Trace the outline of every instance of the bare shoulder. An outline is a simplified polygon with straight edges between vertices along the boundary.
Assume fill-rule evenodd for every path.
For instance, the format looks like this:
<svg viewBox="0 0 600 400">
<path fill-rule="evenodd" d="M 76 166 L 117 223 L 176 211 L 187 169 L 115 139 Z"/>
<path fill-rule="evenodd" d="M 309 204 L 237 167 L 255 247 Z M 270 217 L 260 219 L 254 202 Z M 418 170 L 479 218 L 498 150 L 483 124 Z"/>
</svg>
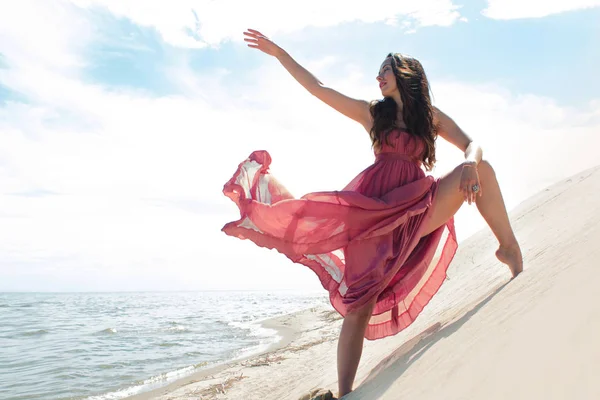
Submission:
<svg viewBox="0 0 600 400">
<path fill-rule="evenodd" d="M 433 120 L 434 126 L 438 127 L 449 120 L 451 120 L 450 117 L 438 108 L 436 106 L 432 106 L 433 112 Z"/>
<path fill-rule="evenodd" d="M 445 113 L 437 107 L 433 106 L 433 124 L 437 130 L 440 136 L 445 137 L 449 134 L 452 135 L 452 131 L 458 127 L 454 121 Z"/>
<path fill-rule="evenodd" d="M 354 98 L 343 94 L 336 90 L 320 84 L 309 89 L 309 92 L 337 111 L 364 126 L 369 124 L 370 114 L 370 103 L 367 101 Z"/>
</svg>

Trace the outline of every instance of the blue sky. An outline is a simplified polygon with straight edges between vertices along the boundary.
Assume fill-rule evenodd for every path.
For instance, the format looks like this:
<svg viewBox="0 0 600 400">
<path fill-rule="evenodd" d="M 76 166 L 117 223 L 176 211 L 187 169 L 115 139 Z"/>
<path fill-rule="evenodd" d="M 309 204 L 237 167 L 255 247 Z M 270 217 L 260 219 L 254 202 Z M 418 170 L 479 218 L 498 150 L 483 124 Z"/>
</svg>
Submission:
<svg viewBox="0 0 600 400">
<path fill-rule="evenodd" d="M 253 2 L 180 0 L 168 3 L 101 0 L 55 0 L 46 2 L 25 1 L 0 7 L 0 172 L 0 291 L 71 291 L 257 289 L 319 289 L 313 273 L 279 255 L 221 234 L 221 225 L 237 217 L 237 210 L 220 191 L 240 162 L 254 149 L 267 149 L 274 156 L 273 172 L 296 194 L 340 188 L 373 160 L 367 136 L 362 128 L 319 103 L 290 78 L 276 60 L 244 46 L 241 33 L 248 26 L 264 31 L 326 84 L 357 98 L 373 99 L 379 96 L 375 75 L 384 56 L 392 50 L 412 55 L 422 60 L 431 82 L 435 103 L 481 143 L 498 172 L 510 208 L 546 186 L 599 162 L 597 155 L 600 123 L 600 82 L 597 71 L 600 60 L 600 0 L 549 1 L 460 1 L 440 0 L 396 2 L 304 2 L 302 8 L 273 1 Z M 464 208 L 456 218 L 461 240 L 484 226 L 473 209 Z M 437 176 L 461 162 L 461 154 L 446 144 L 439 143 Z"/>
<path fill-rule="evenodd" d="M 460 8 L 460 15 L 468 20 L 455 23 L 451 27 L 435 26 L 407 34 L 397 26 L 348 22 L 329 29 L 311 27 L 277 37 L 283 46 L 287 43 L 297 52 L 313 58 L 319 58 L 334 54 L 342 60 L 365 69 L 375 71 L 381 57 L 388 51 L 398 51 L 413 55 L 427 62 L 427 70 L 432 77 L 449 78 L 479 82 L 498 81 L 510 90 L 529 91 L 537 94 L 559 98 L 566 103 L 586 102 L 600 90 L 600 80 L 593 79 L 595 67 L 600 61 L 600 53 L 596 49 L 600 34 L 600 11 L 596 8 L 555 14 L 544 18 L 497 20 L 485 17 L 481 14 L 486 2 L 472 2 Z M 131 87 L 148 90 L 157 95 L 178 94 L 177 88 L 170 87 L 161 67 L 169 64 L 172 59 L 185 59 L 195 72 L 208 74 L 224 68 L 238 75 L 233 83 L 244 78 L 243 70 L 260 67 L 265 61 L 264 55 L 247 53 L 240 43 L 226 40 L 218 44 L 218 48 L 192 49 L 170 45 L 163 40 L 153 27 L 140 26 L 123 17 L 117 17 L 102 9 L 93 9 L 104 33 L 85 52 L 89 64 L 83 71 L 85 81 L 119 87 Z M 568 74 L 572 79 L 558 79 Z"/>
</svg>

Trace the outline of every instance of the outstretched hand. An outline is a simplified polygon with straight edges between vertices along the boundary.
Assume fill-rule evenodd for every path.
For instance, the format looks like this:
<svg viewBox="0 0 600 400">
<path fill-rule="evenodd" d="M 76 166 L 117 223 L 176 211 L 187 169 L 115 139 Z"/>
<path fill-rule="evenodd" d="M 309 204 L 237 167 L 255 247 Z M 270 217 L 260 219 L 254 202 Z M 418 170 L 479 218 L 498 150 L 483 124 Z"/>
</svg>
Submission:
<svg viewBox="0 0 600 400">
<path fill-rule="evenodd" d="M 283 53 L 283 49 L 282 49 L 272 41 L 260 32 L 253 29 L 249 29 L 243 34 L 247 37 L 243 39 L 248 43 L 248 47 L 254 48 L 259 50 L 269 55 L 273 56 L 277 56 Z"/>
<path fill-rule="evenodd" d="M 464 196 L 464 200 L 469 204 L 476 203 L 476 196 L 481 196 L 483 192 L 481 186 L 476 165 L 469 163 L 465 163 L 463 166 L 460 184 L 458 190 L 462 192 Z M 478 190 L 474 190 L 475 187 Z"/>
</svg>

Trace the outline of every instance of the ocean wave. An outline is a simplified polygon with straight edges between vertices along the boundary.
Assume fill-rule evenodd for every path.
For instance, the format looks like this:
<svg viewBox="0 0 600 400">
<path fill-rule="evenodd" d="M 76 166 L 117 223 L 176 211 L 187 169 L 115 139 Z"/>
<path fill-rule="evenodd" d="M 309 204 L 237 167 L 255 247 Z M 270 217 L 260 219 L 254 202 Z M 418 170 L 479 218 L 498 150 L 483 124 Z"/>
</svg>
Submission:
<svg viewBox="0 0 600 400">
<path fill-rule="evenodd" d="M 247 331 L 249 331 L 248 336 L 254 337 L 265 338 L 271 338 L 277 335 L 277 331 L 273 329 L 263 327 L 260 322 L 240 322 L 234 321 L 227 324 L 234 328 L 241 329 Z"/>
<path fill-rule="evenodd" d="M 54 399 L 59 390 L 63 398 L 117 400 L 163 386 L 190 373 L 252 354 L 259 353 L 279 339 L 274 331 L 262 329 L 260 320 L 287 313 L 291 309 L 306 305 L 303 297 L 288 305 L 288 301 L 280 296 L 272 296 L 258 307 L 248 303 L 241 306 L 238 292 L 229 294 L 219 294 L 223 310 L 215 308 L 214 294 L 202 294 L 194 309 L 181 311 L 190 306 L 187 298 L 172 298 L 164 293 L 159 301 L 142 294 L 136 294 L 124 300 L 121 294 L 94 294 L 52 295 L 46 300 L 30 294 L 0 299 L 0 319 L 11 318 L 11 328 L 0 333 L 0 342 L 6 340 L 27 363 L 26 368 L 13 368 L 15 381 L 28 379 L 29 363 L 48 365 L 36 377 L 44 388 L 36 398 L 43 400 Z M 64 370 L 61 354 L 70 357 L 77 357 L 84 374 Z M 17 398 L 27 392 L 26 388 L 16 386 L 8 388 L 7 398 Z M 41 323 L 30 309 L 57 316 Z"/>
<path fill-rule="evenodd" d="M 143 381 L 136 381 L 133 386 L 113 392 L 108 393 L 97 396 L 88 397 L 86 400 L 118 400 L 157 388 L 183 377 L 189 375 L 195 371 L 195 366 L 188 366 L 177 370 L 157 375 Z"/>
<path fill-rule="evenodd" d="M 164 328 L 164 331 L 174 333 L 191 332 L 190 328 L 184 325 L 177 321 L 168 321 L 167 324 L 170 327 Z"/>
<path fill-rule="evenodd" d="M 176 347 L 183 346 L 182 344 L 175 342 L 164 342 L 159 344 L 160 347 Z"/>
<path fill-rule="evenodd" d="M 184 326 L 179 325 L 177 326 L 173 326 L 166 329 L 166 331 L 171 332 L 175 332 L 179 333 L 184 332 L 190 332 L 190 329 Z"/>
<path fill-rule="evenodd" d="M 87 350 L 80 348 L 73 348 L 63 351 L 68 354 L 76 354 L 85 353 Z"/>
<path fill-rule="evenodd" d="M 118 333 L 118 330 L 115 328 L 107 328 L 101 331 L 96 332 L 96 334 L 114 334 Z"/>
<path fill-rule="evenodd" d="M 49 333 L 49 331 L 42 329 L 38 330 L 32 331 L 22 333 L 22 336 L 37 336 L 44 335 Z"/>
<path fill-rule="evenodd" d="M 143 382 L 146 386 L 154 383 L 163 382 L 166 380 L 173 380 L 182 376 L 189 374 L 195 370 L 195 366 L 189 366 L 155 376 L 148 379 Z"/>
<path fill-rule="evenodd" d="M 277 335 L 262 338 L 261 340 L 260 338 L 257 344 L 247 347 L 241 349 L 236 352 L 233 358 L 234 360 L 238 360 L 246 357 L 262 353 L 269 349 L 273 345 L 278 342 L 283 338 Z"/>
</svg>

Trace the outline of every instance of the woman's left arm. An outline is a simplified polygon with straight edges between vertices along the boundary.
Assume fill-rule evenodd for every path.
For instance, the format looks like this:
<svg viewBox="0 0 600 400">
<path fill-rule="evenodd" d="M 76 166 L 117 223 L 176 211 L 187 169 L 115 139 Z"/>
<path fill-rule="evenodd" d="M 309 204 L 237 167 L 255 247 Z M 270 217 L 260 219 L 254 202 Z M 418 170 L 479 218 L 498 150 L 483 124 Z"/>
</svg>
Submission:
<svg viewBox="0 0 600 400">
<path fill-rule="evenodd" d="M 437 128 L 437 134 L 464 152 L 465 156 L 465 163 L 474 164 L 476 167 L 482 159 L 482 148 L 476 143 L 447 115 L 434 106 L 434 124 Z"/>
<path fill-rule="evenodd" d="M 475 202 L 477 195 L 481 196 L 483 191 L 480 185 L 477 167 L 482 159 L 482 148 L 476 143 L 447 115 L 440 110 L 434 107 L 434 123 L 437 128 L 437 134 L 464 152 L 465 160 L 462 164 L 463 167 L 460 184 L 458 190 L 462 191 L 466 202 L 470 204 Z M 473 190 L 475 186 L 478 190 Z"/>
</svg>

